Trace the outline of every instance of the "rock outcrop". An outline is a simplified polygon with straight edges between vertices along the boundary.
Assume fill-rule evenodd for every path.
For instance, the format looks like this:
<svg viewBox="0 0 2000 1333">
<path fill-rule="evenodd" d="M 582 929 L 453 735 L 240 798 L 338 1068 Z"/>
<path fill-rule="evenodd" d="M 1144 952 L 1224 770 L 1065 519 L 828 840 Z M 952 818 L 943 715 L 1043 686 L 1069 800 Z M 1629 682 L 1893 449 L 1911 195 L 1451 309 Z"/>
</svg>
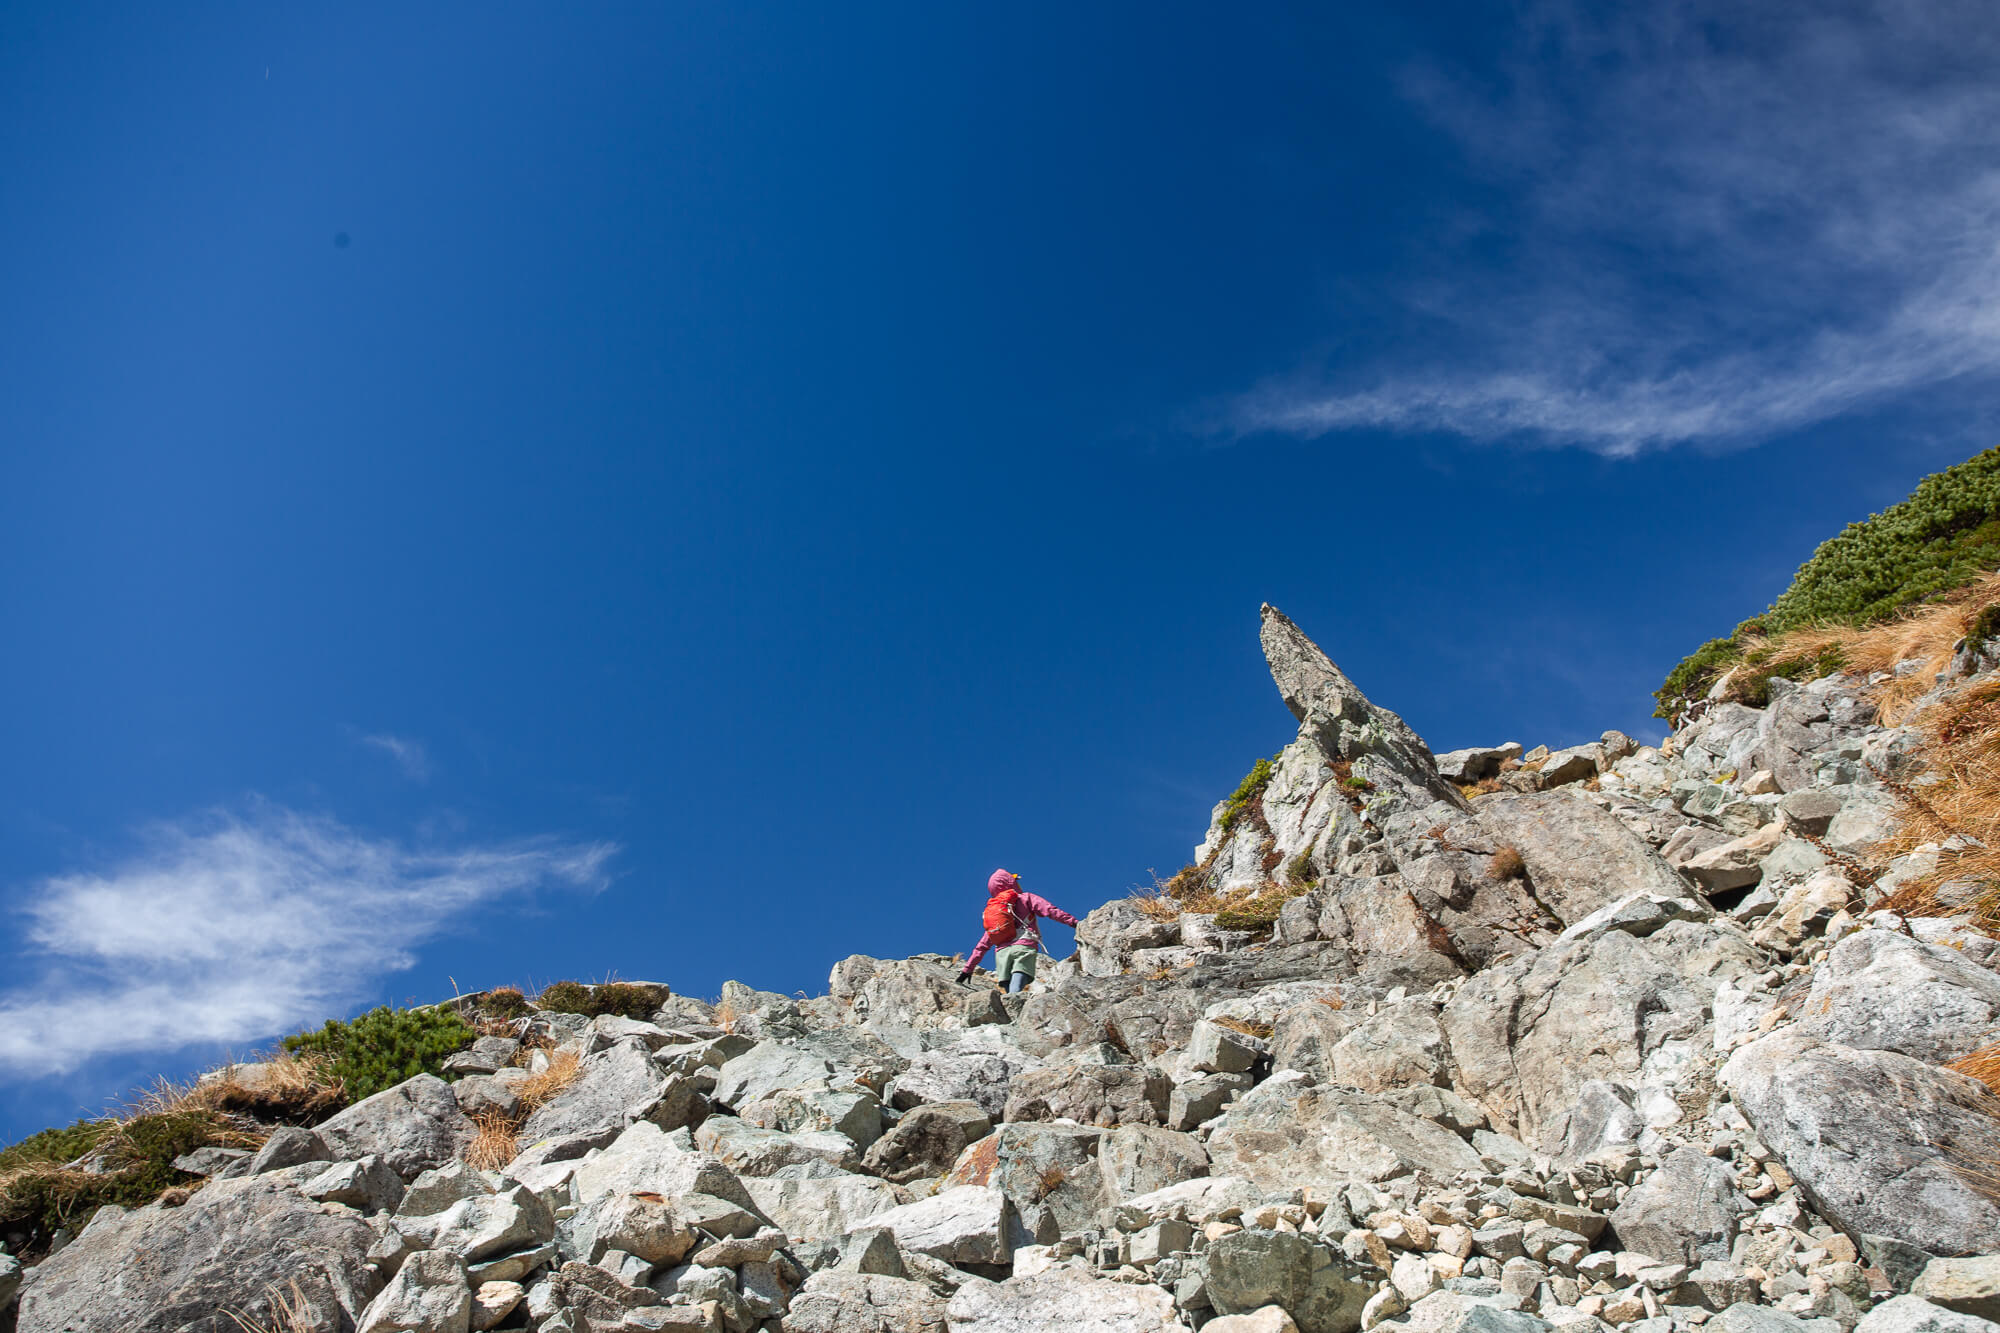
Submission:
<svg viewBox="0 0 2000 1333">
<path fill-rule="evenodd" d="M 65 1246 L 29 1265 L 0 1254 L 0 1316 L 25 1333 L 220 1333 L 242 1320 L 289 1329 L 916 1333 L 1208 1329 L 1213 1333 L 1533 1333 L 1553 1327 L 1645 1333 L 2000 1333 L 2000 1099 L 1951 1064 L 2000 1040 L 2000 946 L 1963 918 L 1894 916 L 1852 858 L 1894 827 L 1898 798 L 1881 777 L 1909 769 L 1913 732 L 1879 725 L 1864 681 L 1775 682 L 1768 709 L 1716 702 L 1657 747 L 1615 733 L 1552 752 L 1511 743 L 1435 755 L 1397 715 L 1372 702 L 1294 623 L 1266 606 L 1261 643 L 1298 733 L 1261 779 L 1219 807 L 1176 900 L 1117 898 L 1082 922 L 1078 959 L 1052 964 L 1024 997 L 956 987 L 950 958 L 844 959 L 811 1000 L 730 984 L 724 1012 L 666 995 L 652 1021 L 531 1013 L 451 1059 L 446 1076 L 413 1078 L 309 1128 L 276 1129 L 257 1152 L 207 1150 L 187 1161 L 208 1184 L 139 1209 L 104 1209 Z M 519 1155 L 498 1170 L 467 1164 L 478 1117 L 513 1116 Z M 519 1108 L 525 1061 L 576 1058 L 567 1089 Z"/>
</svg>

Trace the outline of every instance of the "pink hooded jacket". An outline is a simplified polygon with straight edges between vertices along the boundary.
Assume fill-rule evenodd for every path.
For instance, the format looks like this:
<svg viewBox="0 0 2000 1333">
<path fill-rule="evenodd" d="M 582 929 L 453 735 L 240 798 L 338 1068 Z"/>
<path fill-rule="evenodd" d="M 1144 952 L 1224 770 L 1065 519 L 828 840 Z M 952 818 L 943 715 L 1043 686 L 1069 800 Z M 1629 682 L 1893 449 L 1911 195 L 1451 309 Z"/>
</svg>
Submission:
<svg viewBox="0 0 2000 1333">
<path fill-rule="evenodd" d="M 1047 917 L 1074 928 L 1078 923 L 1077 918 L 1055 906 L 1040 896 L 1020 890 L 1018 878 L 1011 872 L 1002 869 L 995 871 L 989 879 L 989 899 L 1010 888 L 1017 893 L 1019 907 L 1026 909 L 1027 915 L 1020 921 L 1016 935 L 1009 945 L 1031 944 L 1039 947 L 1041 943 L 1038 922 L 1040 917 Z M 989 932 L 983 932 L 964 969 L 968 974 L 977 967 L 993 945 Z"/>
</svg>

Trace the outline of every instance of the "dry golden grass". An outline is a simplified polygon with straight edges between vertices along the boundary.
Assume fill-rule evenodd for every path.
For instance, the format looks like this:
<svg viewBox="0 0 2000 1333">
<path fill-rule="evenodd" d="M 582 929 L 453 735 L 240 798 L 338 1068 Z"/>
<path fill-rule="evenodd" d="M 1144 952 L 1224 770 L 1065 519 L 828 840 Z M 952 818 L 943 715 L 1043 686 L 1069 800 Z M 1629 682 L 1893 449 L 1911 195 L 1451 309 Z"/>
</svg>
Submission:
<svg viewBox="0 0 2000 1333">
<path fill-rule="evenodd" d="M 1940 844 L 1960 835 L 1970 845 L 1939 855 L 1937 869 L 1912 881 L 1876 906 L 1911 915 L 1943 915 L 1970 911 L 1981 929 L 2000 934 L 2000 685 L 1989 684 L 1961 692 L 1914 716 L 1913 705 L 1933 689 L 1936 675 L 1951 663 L 1954 646 L 1966 637 L 1986 609 L 2000 603 L 2000 573 L 1994 573 L 1893 620 L 1872 627 L 1816 626 L 1798 629 L 1754 645 L 1765 662 L 1836 655 L 1844 670 L 1862 676 L 1892 672 L 1898 663 L 1915 659 L 1918 669 L 1878 685 L 1870 692 L 1885 725 L 1914 725 L 1924 738 L 1920 758 L 1928 780 L 1922 787 L 1884 779 L 1900 804 L 1901 830 L 1870 849 L 1869 860 L 1879 866 L 1924 844 Z M 1970 891 L 1955 891 L 1949 903 L 1940 892 L 1948 882 L 1971 886 Z"/>
<path fill-rule="evenodd" d="M 464 1155 L 466 1163 L 478 1170 L 500 1170 L 519 1154 L 518 1139 L 520 1121 L 497 1110 L 489 1110 L 474 1115 L 475 1136 Z"/>
<path fill-rule="evenodd" d="M 1168 881 L 1161 881 L 1155 872 L 1152 885 L 1135 887 L 1128 898 L 1153 920 L 1174 922 L 1184 913 L 1230 916 L 1237 924 L 1221 920 L 1216 924 L 1224 929 L 1259 929 L 1273 919 L 1284 902 L 1306 893 L 1313 886 L 1311 881 L 1286 885 L 1268 883 L 1258 888 L 1244 887 L 1223 893 L 1195 877 L 1190 866 Z"/>
<path fill-rule="evenodd" d="M 278 1122 L 309 1122 L 334 1113 L 347 1104 L 342 1081 L 330 1073 L 332 1058 L 322 1052 L 278 1053 L 252 1064 L 229 1064 L 192 1083 L 180 1084 L 162 1079 L 132 1107 L 132 1114 L 152 1114 L 186 1110 L 201 1110 Z"/>
<path fill-rule="evenodd" d="M 1216 1026 L 1260 1039 L 1267 1039 L 1272 1035 L 1273 1029 L 1272 1024 L 1255 1022 L 1228 1017 L 1219 1017 L 1208 1021 Z"/>
<path fill-rule="evenodd" d="M 267 1289 L 273 1312 L 268 1316 L 256 1316 L 240 1309 L 226 1309 L 222 1312 L 244 1333 L 318 1333 L 322 1326 L 314 1316 L 308 1300 L 296 1280 L 288 1282 L 288 1290 L 273 1285 Z"/>
<path fill-rule="evenodd" d="M 1768 639 L 1749 640 L 1748 647 L 1768 662 L 1819 656 L 1837 649 L 1846 670 L 1863 676 L 1892 671 L 1898 663 L 1912 659 L 1923 663 L 1920 669 L 1879 686 L 1873 695 L 1885 725 L 1900 724 L 1915 701 L 1931 689 L 1934 676 L 1950 663 L 1954 645 L 1963 639 L 1982 609 L 2000 602 L 2000 572 L 1987 574 L 1938 600 L 1917 607 L 1892 620 L 1862 628 L 1834 625 L 1805 626 Z"/>
<path fill-rule="evenodd" d="M 1965 1074 L 1977 1080 L 1996 1093 L 2000 1093 L 2000 1043 L 1984 1047 L 1947 1065 L 1946 1068 Z"/>
<path fill-rule="evenodd" d="M 1492 855 L 1488 863 L 1488 873 L 1493 879 L 1503 881 L 1526 877 L 1526 865 L 1520 850 L 1512 845 L 1502 845 Z"/>
<path fill-rule="evenodd" d="M 580 1072 L 580 1057 L 574 1049 L 553 1051 L 547 1069 L 523 1082 L 517 1093 L 521 1106 L 530 1111 L 540 1108 L 576 1082 Z"/>
</svg>

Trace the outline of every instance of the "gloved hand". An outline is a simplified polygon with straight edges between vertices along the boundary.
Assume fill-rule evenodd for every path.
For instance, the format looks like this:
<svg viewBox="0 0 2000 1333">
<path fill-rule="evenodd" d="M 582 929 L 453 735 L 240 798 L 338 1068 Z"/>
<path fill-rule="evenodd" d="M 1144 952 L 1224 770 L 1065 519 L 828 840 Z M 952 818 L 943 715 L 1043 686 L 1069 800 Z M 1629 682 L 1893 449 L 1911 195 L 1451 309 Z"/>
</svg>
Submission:
<svg viewBox="0 0 2000 1333">
<path fill-rule="evenodd" d="M 970 983 L 970 969 L 959 973 L 957 977 L 957 983 L 963 987 L 969 987 Z"/>
</svg>

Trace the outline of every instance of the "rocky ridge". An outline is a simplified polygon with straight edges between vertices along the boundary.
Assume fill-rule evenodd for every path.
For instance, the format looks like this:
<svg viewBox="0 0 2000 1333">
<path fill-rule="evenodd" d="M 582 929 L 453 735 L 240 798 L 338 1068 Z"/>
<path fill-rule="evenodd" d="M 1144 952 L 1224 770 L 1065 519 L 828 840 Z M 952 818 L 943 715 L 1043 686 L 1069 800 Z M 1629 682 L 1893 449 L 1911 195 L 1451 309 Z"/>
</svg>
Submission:
<svg viewBox="0 0 2000 1333">
<path fill-rule="evenodd" d="M 1122 897 L 1083 920 L 1076 952 L 1018 997 L 956 987 L 951 958 L 843 959 L 811 1000 L 729 986 L 718 1008 L 673 997 L 649 1020 L 532 1012 L 452 1058 L 453 1083 L 420 1075 L 308 1128 L 277 1129 L 255 1153 L 204 1150 L 193 1195 L 99 1213 L 32 1269 L 0 1255 L 0 1311 L 23 1333 L 205 1333 L 242 1328 L 373 1333 L 924 1330 L 1266 1333 L 1605 1331 L 1763 1333 L 2000 1332 L 2000 1098 L 1947 1065 L 2000 1040 L 2000 945 L 1961 917 L 1905 917 L 1872 908 L 1937 851 L 1921 847 L 1875 876 L 1857 860 L 1897 826 L 1891 782 L 1917 778 L 1918 733 L 1878 723 L 1867 680 L 1774 681 L 1768 708 L 1716 701 L 1655 749 L 1618 734 L 1555 753 L 1504 746 L 1434 755 L 1399 717 L 1373 703 L 1285 616 L 1264 608 L 1262 646 L 1299 731 L 1247 801 L 1221 804 L 1184 884 L 1221 912 Z M 523 1075 L 574 1058 L 575 1080 L 521 1123 L 512 1161 L 481 1171 L 466 1162 L 486 1111 L 509 1106 Z M 1252 930 L 1227 903 L 1279 902 Z"/>
</svg>

